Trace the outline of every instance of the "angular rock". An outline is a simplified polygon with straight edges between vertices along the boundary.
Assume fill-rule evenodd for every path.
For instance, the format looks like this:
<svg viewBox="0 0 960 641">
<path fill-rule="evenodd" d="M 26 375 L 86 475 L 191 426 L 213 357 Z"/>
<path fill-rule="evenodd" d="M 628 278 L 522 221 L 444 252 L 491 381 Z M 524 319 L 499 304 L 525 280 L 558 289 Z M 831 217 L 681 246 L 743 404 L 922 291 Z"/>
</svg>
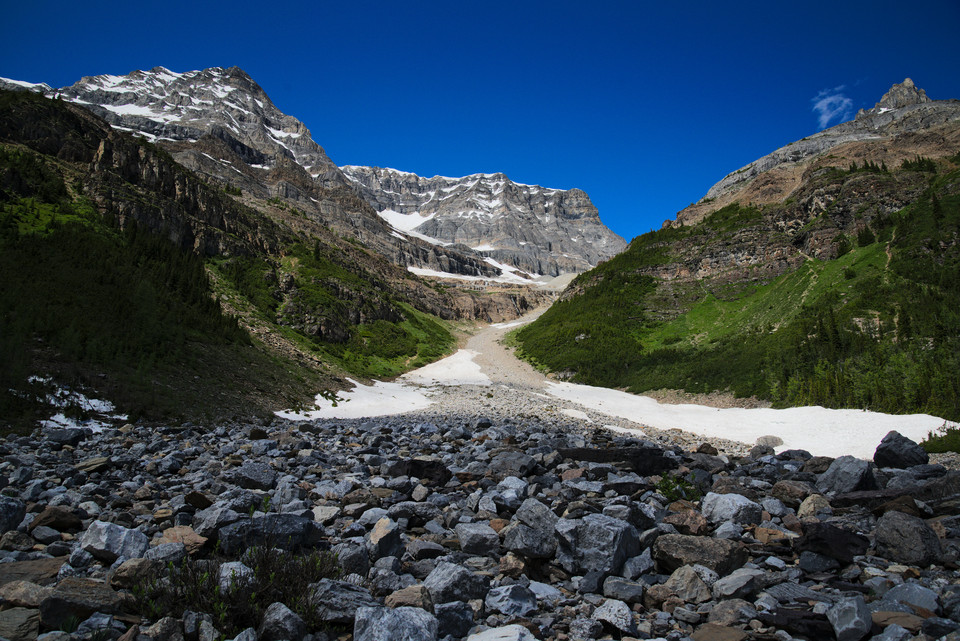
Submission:
<svg viewBox="0 0 960 641">
<path fill-rule="evenodd" d="M 391 556 L 399 556 L 403 550 L 400 528 L 396 522 L 388 517 L 383 517 L 377 521 L 372 530 L 367 536 L 367 543 L 368 551 L 372 559 L 378 559 Z"/>
<path fill-rule="evenodd" d="M 81 518 L 65 507 L 57 506 L 48 506 L 36 516 L 29 526 L 29 530 L 32 531 L 39 527 L 49 527 L 60 532 L 77 532 L 82 529 L 83 525 Z"/>
<path fill-rule="evenodd" d="M 392 608 L 407 607 L 413 607 L 432 612 L 434 608 L 429 592 L 423 585 L 412 585 L 393 592 L 385 597 L 384 604 L 388 607 Z"/>
<path fill-rule="evenodd" d="M 710 492 L 701 500 L 701 512 L 710 522 L 715 524 L 729 522 L 745 525 L 756 524 L 760 522 L 763 509 L 760 505 L 742 495 L 733 493 L 721 494 Z"/>
<path fill-rule="evenodd" d="M 529 558 L 552 558 L 556 552 L 557 540 L 555 532 L 532 528 L 522 523 L 513 522 L 502 531 L 504 537 L 503 544 L 506 549 Z"/>
<path fill-rule="evenodd" d="M 703 603 L 711 600 L 711 589 L 700 577 L 692 565 L 684 565 L 673 572 L 663 586 L 686 603 Z"/>
<path fill-rule="evenodd" d="M 18 580 L 3 584 L 0 588 L 0 603 L 11 607 L 38 608 L 41 602 L 46 598 L 52 594 L 53 588 L 41 586 L 27 581 Z"/>
<path fill-rule="evenodd" d="M 518 584 L 513 584 L 490 589 L 485 598 L 485 607 L 490 610 L 513 616 L 524 616 L 537 610 L 537 600 L 535 594 L 527 588 Z"/>
<path fill-rule="evenodd" d="M 827 618 L 833 628 L 837 641 L 859 641 L 869 633 L 872 625 L 872 620 L 870 611 L 862 597 L 858 596 L 853 598 L 843 599 L 827 611 Z"/>
<path fill-rule="evenodd" d="M 633 613 L 627 604 L 621 601 L 614 599 L 607 599 L 603 604 L 596 609 L 592 615 L 594 619 L 612 627 L 621 633 L 634 636 L 637 632 L 637 628 Z"/>
<path fill-rule="evenodd" d="M 61 568 L 68 559 L 62 558 L 45 558 L 29 561 L 21 561 L 2 564 L 2 572 L 0 572 L 0 586 L 17 581 L 25 581 L 43 586 L 53 585 Z"/>
<path fill-rule="evenodd" d="M 438 637 L 438 620 L 434 615 L 420 608 L 408 607 L 391 608 L 379 607 L 361 607 L 357 612 L 353 637 L 354 641 L 435 641 Z"/>
<path fill-rule="evenodd" d="M 122 557 L 129 559 L 142 557 L 149 547 L 149 538 L 142 532 L 115 524 L 102 521 L 94 521 L 87 529 L 79 541 L 80 547 L 98 559 L 107 564 L 113 563 L 117 558 Z"/>
<path fill-rule="evenodd" d="M 486 523 L 461 523 L 454 527 L 462 550 L 469 554 L 485 555 L 495 553 L 499 547 L 500 542 L 499 535 Z"/>
<path fill-rule="evenodd" d="M 732 598 L 740 598 L 749 599 L 761 588 L 761 579 L 767 575 L 761 570 L 746 568 L 739 568 L 730 574 L 717 580 L 712 587 L 712 593 L 714 598 L 721 600 Z"/>
<path fill-rule="evenodd" d="M 467 635 L 473 626 L 474 611 L 467 602 L 454 601 L 434 606 L 434 611 L 439 623 L 438 632 L 439 637 L 452 636 L 456 638 L 461 638 Z"/>
<path fill-rule="evenodd" d="M 162 533 L 159 543 L 161 545 L 176 543 L 183 545 L 187 554 L 192 556 L 198 554 L 206 543 L 208 539 L 198 534 L 191 527 L 183 525 L 165 529 Z"/>
<path fill-rule="evenodd" d="M 623 601 L 629 604 L 640 603 L 643 601 L 644 589 L 644 585 L 621 577 L 612 576 L 604 579 L 602 590 L 605 597 L 618 600 Z"/>
<path fill-rule="evenodd" d="M 466 638 L 466 641 L 536 641 L 536 637 L 526 628 L 517 624 L 488 629 L 471 635 Z"/>
<path fill-rule="evenodd" d="M 247 460 L 239 467 L 233 470 L 228 476 L 231 481 L 240 487 L 247 489 L 268 490 L 272 489 L 276 482 L 276 471 L 265 463 L 253 460 Z"/>
<path fill-rule="evenodd" d="M 529 455 L 522 452 L 514 451 L 506 451 L 498 454 L 492 458 L 489 464 L 489 469 L 495 478 L 502 479 L 509 476 L 524 477 L 531 473 L 536 465 L 536 461 Z"/>
<path fill-rule="evenodd" d="M 317 611 L 321 620 L 327 623 L 338 624 L 352 624 L 355 619 L 357 610 L 362 607 L 380 607 L 380 603 L 365 588 L 341 581 L 325 579 L 310 585 L 310 603 Z"/>
<path fill-rule="evenodd" d="M 446 466 L 439 460 L 423 458 L 417 458 L 398 461 L 391 465 L 386 472 L 392 477 L 408 476 L 418 478 L 422 482 L 427 481 L 436 486 L 443 486 L 451 479 L 452 474 Z"/>
<path fill-rule="evenodd" d="M 703 565 L 722 575 L 727 575 L 747 562 L 748 555 L 747 550 L 743 544 L 737 541 L 676 534 L 667 534 L 657 538 L 653 547 L 653 557 L 661 571 L 671 573 L 683 565 Z"/>
<path fill-rule="evenodd" d="M 876 450 L 873 459 L 878 468 L 907 468 L 919 465 L 926 465 L 929 461 L 929 456 L 922 446 L 896 431 L 890 431 L 881 441 Z"/>
<path fill-rule="evenodd" d="M 263 618 L 257 631 L 258 641 L 301 641 L 306 634 L 307 627 L 303 619 L 282 603 L 276 602 L 270 605 L 264 613 Z"/>
<path fill-rule="evenodd" d="M 53 591 L 40 605 L 41 624 L 48 629 L 58 629 L 72 616 L 82 621 L 96 612 L 111 614 L 120 612 L 123 599 L 120 594 L 111 589 L 101 581 L 70 576 L 64 578 L 58 583 Z"/>
<path fill-rule="evenodd" d="M 795 543 L 795 548 L 799 551 L 812 551 L 838 560 L 844 563 L 849 563 L 853 561 L 854 557 L 865 554 L 869 546 L 869 539 L 856 533 L 848 531 L 827 523 L 808 522 L 803 525 L 803 534 Z"/>
<path fill-rule="evenodd" d="M 38 636 L 40 625 L 39 610 L 21 607 L 13 607 L 0 612 L 0 638 L 6 639 L 10 641 L 34 641 Z"/>
<path fill-rule="evenodd" d="M 886 603 L 899 603 L 919 608 L 930 613 L 937 613 L 939 609 L 939 600 L 936 592 L 919 584 L 907 582 L 896 586 L 892 588 L 884 594 L 882 601 Z"/>
<path fill-rule="evenodd" d="M 817 480 L 816 487 L 822 494 L 841 494 L 856 491 L 877 489 L 877 483 L 874 476 L 871 463 L 852 456 L 841 456 L 833 461 L 828 468 Z"/>
<path fill-rule="evenodd" d="M 743 630 L 714 623 L 707 623 L 700 627 L 689 637 L 693 641 L 743 641 L 750 636 Z"/>
<path fill-rule="evenodd" d="M 940 541 L 932 528 L 921 519 L 895 511 L 889 511 L 878 520 L 875 532 L 875 543 L 878 554 L 900 563 L 925 567 L 938 561 L 942 554 Z"/>
<path fill-rule="evenodd" d="M 474 573 L 462 566 L 448 562 L 440 562 L 434 570 L 424 580 L 423 584 L 429 591 L 434 605 L 457 601 L 467 601 L 471 599 L 484 598 L 489 588 L 489 580 L 481 575 Z"/>
<path fill-rule="evenodd" d="M 555 529 L 558 541 L 556 560 L 566 571 L 577 574 L 583 574 L 590 571 L 597 571 L 609 574 L 619 573 L 626 559 L 638 554 L 640 550 L 639 537 L 634 527 L 627 522 L 600 514 L 589 514 L 581 519 L 558 519 Z"/>
<path fill-rule="evenodd" d="M 25 516 L 26 510 L 25 505 L 21 500 L 5 496 L 0 496 L 0 534 L 16 529 Z"/>
</svg>

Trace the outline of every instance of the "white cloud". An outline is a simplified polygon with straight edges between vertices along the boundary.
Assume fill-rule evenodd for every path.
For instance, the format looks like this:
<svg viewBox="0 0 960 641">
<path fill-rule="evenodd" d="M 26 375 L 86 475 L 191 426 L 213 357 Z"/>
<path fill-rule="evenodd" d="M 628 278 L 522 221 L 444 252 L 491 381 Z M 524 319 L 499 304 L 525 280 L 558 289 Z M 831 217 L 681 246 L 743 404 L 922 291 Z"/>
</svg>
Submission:
<svg viewBox="0 0 960 641">
<path fill-rule="evenodd" d="M 819 128 L 823 129 L 833 122 L 843 122 L 852 118 L 853 114 L 853 101 L 843 93 L 846 89 L 845 84 L 832 89 L 820 91 L 817 96 L 812 99 L 813 105 L 812 110 L 818 114 Z"/>
</svg>

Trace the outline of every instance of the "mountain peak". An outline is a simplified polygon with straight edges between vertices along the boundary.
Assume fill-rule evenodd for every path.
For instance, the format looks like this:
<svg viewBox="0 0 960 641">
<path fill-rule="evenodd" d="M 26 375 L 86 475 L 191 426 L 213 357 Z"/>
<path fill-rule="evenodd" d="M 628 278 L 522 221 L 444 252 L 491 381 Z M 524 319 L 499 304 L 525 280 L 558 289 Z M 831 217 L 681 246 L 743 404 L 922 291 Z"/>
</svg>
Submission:
<svg viewBox="0 0 960 641">
<path fill-rule="evenodd" d="M 860 110 L 855 118 L 860 119 L 866 116 L 880 114 L 895 109 L 931 102 L 923 89 L 918 88 L 910 78 L 906 78 L 902 83 L 896 83 L 884 94 L 879 102 L 870 110 Z"/>
</svg>

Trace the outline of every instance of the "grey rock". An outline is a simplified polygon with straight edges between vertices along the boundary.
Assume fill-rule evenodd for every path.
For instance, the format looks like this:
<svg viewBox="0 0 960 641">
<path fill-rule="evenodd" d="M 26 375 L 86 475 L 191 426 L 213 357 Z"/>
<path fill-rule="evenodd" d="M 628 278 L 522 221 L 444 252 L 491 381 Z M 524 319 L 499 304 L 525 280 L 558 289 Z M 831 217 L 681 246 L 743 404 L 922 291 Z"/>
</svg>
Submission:
<svg viewBox="0 0 960 641">
<path fill-rule="evenodd" d="M 642 602 L 644 591 L 644 585 L 637 582 L 614 576 L 610 576 L 604 580 L 602 590 L 605 597 L 622 601 L 631 604 Z"/>
<path fill-rule="evenodd" d="M 165 563 L 163 564 L 172 563 L 178 566 L 187 556 L 187 550 L 185 545 L 181 542 L 171 542 L 162 544 L 149 548 L 144 555 L 144 558 Z"/>
<path fill-rule="evenodd" d="M 259 641 L 301 641 L 306 634 L 307 627 L 303 619 L 282 603 L 276 602 L 269 606 L 264 613 L 263 618 L 257 632 Z"/>
<path fill-rule="evenodd" d="M 317 583 L 310 585 L 310 602 L 317 610 L 322 621 L 335 624 L 349 624 L 354 622 L 357 610 L 362 607 L 370 607 L 377 608 L 381 605 L 365 588 L 342 581 L 323 579 Z"/>
<path fill-rule="evenodd" d="M 203 537 L 215 539 L 220 529 L 225 527 L 242 519 L 242 515 L 235 511 L 222 505 L 216 504 L 212 506 L 196 513 L 193 518 L 192 525 L 195 532 Z"/>
<path fill-rule="evenodd" d="M 939 560 L 942 554 L 940 540 L 930 526 L 919 518 L 895 511 L 889 511 L 878 520 L 875 535 L 875 543 L 878 554 L 895 561 L 911 565 L 926 566 Z"/>
<path fill-rule="evenodd" d="M 871 641 L 909 641 L 913 638 L 913 634 L 901 626 L 896 624 L 891 624 L 884 629 L 882 633 L 873 637 Z"/>
<path fill-rule="evenodd" d="M 120 557 L 128 559 L 139 558 L 145 554 L 149 546 L 149 538 L 142 532 L 115 524 L 102 521 L 94 521 L 87 529 L 79 541 L 80 547 L 101 561 L 110 564 Z"/>
<path fill-rule="evenodd" d="M 6 639 L 10 641 L 32 641 L 37 638 L 40 627 L 40 615 L 38 610 L 31 608 L 13 607 L 0 612 L 0 638 Z"/>
<path fill-rule="evenodd" d="M 934 591 L 917 583 L 909 582 L 895 586 L 885 593 L 882 599 L 884 603 L 901 603 L 918 607 L 933 613 L 937 613 L 940 607 L 938 594 Z"/>
<path fill-rule="evenodd" d="M 484 598 L 489 588 L 489 580 L 481 575 L 475 573 L 458 564 L 442 561 L 437 566 L 424 580 L 423 585 L 429 590 L 431 599 L 435 605 L 455 601 L 467 601 L 471 599 Z"/>
<path fill-rule="evenodd" d="M 332 548 L 332 552 L 336 555 L 341 567 L 346 575 L 355 574 L 362 576 L 366 576 L 370 568 L 370 563 L 368 553 L 366 547 L 352 543 L 340 543 Z"/>
<path fill-rule="evenodd" d="M 761 520 L 761 514 L 763 509 L 760 505 L 744 496 L 732 493 L 728 494 L 719 494 L 710 491 L 701 501 L 701 512 L 712 524 L 731 522 L 743 525 L 758 524 Z"/>
<path fill-rule="evenodd" d="M 244 461 L 242 465 L 231 472 L 227 477 L 234 483 L 243 488 L 248 489 L 269 490 L 273 488 L 276 481 L 276 471 L 265 463 L 253 460 Z"/>
<path fill-rule="evenodd" d="M 495 478 L 502 479 L 509 476 L 524 477 L 528 475 L 536 466 L 536 462 L 533 457 L 524 453 L 516 451 L 506 451 L 498 454 L 492 458 L 489 464 L 489 469 Z"/>
<path fill-rule="evenodd" d="M 386 516 L 377 521 L 370 533 L 366 537 L 368 551 L 372 560 L 390 556 L 397 556 L 402 554 L 403 544 L 401 537 L 401 530 L 398 523 Z"/>
<path fill-rule="evenodd" d="M 532 528 L 522 523 L 513 522 L 502 531 L 504 537 L 503 544 L 506 549 L 529 558 L 552 558 L 556 552 L 557 540 L 555 532 Z"/>
<path fill-rule="evenodd" d="M 603 624 L 599 621 L 595 619 L 578 618 L 573 620 L 569 625 L 570 633 L 570 638 L 576 641 L 588 641 L 599 638 L 603 631 Z"/>
<path fill-rule="evenodd" d="M 960 630 L 960 623 L 943 617 L 930 617 L 923 620 L 921 628 L 922 633 L 929 638 L 940 639 Z"/>
<path fill-rule="evenodd" d="M 0 496 L 0 534 L 16 529 L 24 517 L 26 512 L 25 505 L 21 500 L 5 496 Z"/>
<path fill-rule="evenodd" d="M 611 626 L 622 633 L 630 635 L 636 634 L 637 629 L 633 614 L 628 605 L 621 601 L 614 599 L 607 599 L 604 603 L 595 610 L 593 614 L 593 618 Z"/>
<path fill-rule="evenodd" d="M 519 616 L 525 616 L 537 610 L 537 600 L 535 595 L 530 589 L 518 584 L 513 584 L 490 589 L 485 598 L 485 605 L 487 609 L 499 612 L 506 615 Z"/>
<path fill-rule="evenodd" d="M 664 584 L 671 592 L 687 603 L 703 603 L 711 600 L 711 589 L 701 578 L 693 566 L 685 565 L 675 570 Z"/>
<path fill-rule="evenodd" d="M 473 610 L 468 603 L 461 601 L 453 601 L 434 605 L 434 612 L 438 622 L 438 636 L 443 637 L 450 636 L 458 638 L 465 637 L 473 626 Z"/>
<path fill-rule="evenodd" d="M 881 468 L 907 468 L 919 465 L 926 465 L 929 461 L 929 456 L 924 448 L 912 440 L 895 431 L 891 431 L 882 439 L 875 452 L 873 459 L 876 465 Z"/>
<path fill-rule="evenodd" d="M 171 616 L 167 616 L 162 618 L 146 629 L 145 636 L 157 641 L 184 641 L 183 629 L 180 620 Z"/>
<path fill-rule="evenodd" d="M 500 542 L 499 535 L 486 523 L 460 523 L 454 528 L 460 543 L 461 549 L 468 554 L 486 555 L 497 552 Z"/>
<path fill-rule="evenodd" d="M 827 611 L 827 618 L 834 630 L 838 641 L 858 641 L 868 634 L 872 625 L 871 613 L 862 597 L 857 597 L 841 600 Z"/>
<path fill-rule="evenodd" d="M 815 486 L 822 494 L 840 494 L 863 490 L 877 489 L 877 485 L 870 462 L 851 456 L 841 456 L 833 461 L 828 468 L 818 479 Z"/>
<path fill-rule="evenodd" d="M 353 637 L 355 641 L 435 641 L 438 637 L 439 622 L 434 615 L 420 608 L 403 606 L 394 609 L 383 607 L 362 607 L 357 610 Z"/>
<path fill-rule="evenodd" d="M 221 590 L 225 592 L 244 585 L 254 579 L 254 571 L 243 563 L 238 561 L 223 563 L 220 567 L 218 579 Z"/>
<path fill-rule="evenodd" d="M 556 525 L 558 544 L 556 560 L 566 571 L 577 574 L 581 574 L 591 571 L 598 571 L 610 574 L 619 573 L 626 559 L 638 554 L 640 550 L 639 537 L 635 528 L 627 522 L 600 514 L 589 514 L 581 519 L 559 519 Z"/>
<path fill-rule="evenodd" d="M 536 637 L 526 628 L 517 624 L 488 629 L 471 635 L 466 638 L 466 641 L 536 641 Z"/>
<path fill-rule="evenodd" d="M 652 571 L 655 567 L 655 563 L 652 557 L 651 550 L 648 546 L 640 555 L 630 558 L 625 562 L 621 573 L 624 578 L 634 580 L 647 573 Z"/>
<path fill-rule="evenodd" d="M 748 598 L 756 593 L 761 586 L 761 579 L 767 575 L 761 570 L 746 568 L 739 568 L 730 574 L 717 580 L 712 587 L 713 597 L 719 600 L 731 598 Z"/>
<path fill-rule="evenodd" d="M 233 638 L 233 641 L 258 641 L 257 636 L 257 631 L 253 628 L 247 628 Z"/>
</svg>

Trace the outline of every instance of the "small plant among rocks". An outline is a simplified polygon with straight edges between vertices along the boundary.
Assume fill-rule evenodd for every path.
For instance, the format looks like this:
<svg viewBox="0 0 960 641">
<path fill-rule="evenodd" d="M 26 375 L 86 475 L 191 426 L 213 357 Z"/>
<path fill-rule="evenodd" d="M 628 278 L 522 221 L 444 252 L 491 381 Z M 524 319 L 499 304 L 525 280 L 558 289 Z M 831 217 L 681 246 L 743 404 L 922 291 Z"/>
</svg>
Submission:
<svg viewBox="0 0 960 641">
<path fill-rule="evenodd" d="M 696 486 L 686 479 L 682 477 L 667 473 L 655 484 L 656 491 L 670 501 L 686 500 L 695 502 L 702 498 L 702 492 Z"/>
<path fill-rule="evenodd" d="M 309 585 L 325 578 L 336 578 L 340 571 L 336 555 L 320 550 L 296 553 L 264 545 L 249 547 L 236 565 L 220 559 L 185 559 L 180 565 L 168 564 L 165 569 L 152 574 L 134 586 L 133 592 L 140 614 L 155 621 L 167 616 L 180 617 L 188 610 L 210 615 L 214 626 L 226 638 L 230 638 L 247 628 L 259 626 L 268 607 L 277 602 L 284 604 L 304 621 L 308 629 L 315 630 L 323 627 L 316 608 L 311 606 Z"/>
</svg>

